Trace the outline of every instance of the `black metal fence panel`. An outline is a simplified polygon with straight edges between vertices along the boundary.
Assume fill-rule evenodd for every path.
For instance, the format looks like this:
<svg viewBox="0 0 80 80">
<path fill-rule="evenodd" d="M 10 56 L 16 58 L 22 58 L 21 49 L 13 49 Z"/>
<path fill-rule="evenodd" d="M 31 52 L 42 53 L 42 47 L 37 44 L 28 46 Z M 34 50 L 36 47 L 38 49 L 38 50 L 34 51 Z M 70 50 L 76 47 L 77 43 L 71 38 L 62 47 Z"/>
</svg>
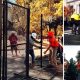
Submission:
<svg viewBox="0 0 80 80">
<path fill-rule="evenodd" d="M 3 2 L 3 50 L 2 48 L 3 54 L 3 59 L 2 64 L 3 62 L 2 68 L 3 66 L 2 71 L 2 80 L 7 80 L 13 76 L 14 76 L 15 73 L 17 73 L 17 74 L 25 70 L 25 67 L 26 69 L 25 73 L 26 71 L 26 74 L 24 75 L 28 76 L 29 74 L 29 56 L 28 51 L 29 53 L 28 49 L 29 51 L 28 47 L 29 49 L 29 35 L 30 19 L 30 9 L 26 8 L 10 2 Z M 26 64 L 24 63 L 25 57 L 27 57 Z"/>
<path fill-rule="evenodd" d="M 1 80 L 2 72 L 1 73 L 2 69 L 1 67 L 2 65 L 2 50 L 1 52 L 2 46 L 2 13 L 3 15 L 2 8 L 3 6 L 0 0 L 0 80 Z"/>
</svg>

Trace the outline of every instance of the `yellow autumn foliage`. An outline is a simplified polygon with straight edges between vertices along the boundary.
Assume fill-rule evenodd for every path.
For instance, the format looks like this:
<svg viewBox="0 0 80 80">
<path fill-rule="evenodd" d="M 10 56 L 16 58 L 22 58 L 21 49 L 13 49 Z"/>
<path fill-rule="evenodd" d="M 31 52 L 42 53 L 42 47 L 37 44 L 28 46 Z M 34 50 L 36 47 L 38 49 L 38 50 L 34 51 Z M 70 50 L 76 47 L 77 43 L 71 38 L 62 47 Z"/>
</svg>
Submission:
<svg viewBox="0 0 80 80">
<path fill-rule="evenodd" d="M 52 16 L 53 18 L 58 16 L 62 16 L 63 14 L 62 14 L 63 13 L 63 7 L 62 7 L 63 5 L 62 4 L 63 4 L 63 0 L 60 0 L 60 3 L 54 3 L 54 1 L 53 0 L 33 0 L 30 2 L 30 28 L 32 28 L 32 29 L 36 27 L 39 28 L 38 30 L 39 30 L 41 25 L 40 25 L 40 21 L 41 21 L 41 14 L 43 14 L 43 20 L 48 21 L 49 18 L 49 16 Z M 23 5 L 24 7 L 25 5 L 23 5 L 23 3 L 27 5 L 25 2 L 27 2 L 28 0 L 16 0 L 17 4 L 19 4 L 19 5 Z M 19 4 L 19 3 L 22 3 L 22 4 Z M 30 0 L 29 0 L 30 1 Z M 24 21 L 24 20 L 23 21 Z"/>
</svg>

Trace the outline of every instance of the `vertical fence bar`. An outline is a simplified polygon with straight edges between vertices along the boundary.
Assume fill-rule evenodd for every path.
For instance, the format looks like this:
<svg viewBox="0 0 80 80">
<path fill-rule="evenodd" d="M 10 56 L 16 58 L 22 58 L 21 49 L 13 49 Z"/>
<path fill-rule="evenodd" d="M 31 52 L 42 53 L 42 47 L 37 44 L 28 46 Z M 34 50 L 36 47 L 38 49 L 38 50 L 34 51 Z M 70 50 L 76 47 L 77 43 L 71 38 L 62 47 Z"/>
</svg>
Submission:
<svg viewBox="0 0 80 80">
<path fill-rule="evenodd" d="M 0 80 L 1 80 L 1 76 L 2 72 L 1 74 L 2 62 L 1 63 L 2 60 L 2 56 L 1 58 L 2 54 L 2 50 L 1 52 L 2 44 L 2 37 L 1 32 L 2 32 L 0 28 L 0 39 L 1 37 L 0 42 Z"/>
<path fill-rule="evenodd" d="M 7 0 L 3 1 L 3 63 L 2 68 L 3 66 L 2 73 L 2 80 L 7 80 L 7 1 L 5 1 Z"/>
<path fill-rule="evenodd" d="M 0 80 L 1 80 L 1 73 L 2 75 L 1 70 L 2 66 L 1 68 L 2 64 L 1 66 L 2 61 L 1 63 L 2 56 L 1 58 L 2 54 L 2 50 L 1 52 L 2 46 L 2 5 L 1 7 L 2 3 L 2 0 L 0 0 Z"/>
<path fill-rule="evenodd" d="M 43 15 L 41 13 L 41 69 L 42 67 L 42 19 Z"/>
<path fill-rule="evenodd" d="M 26 33 L 26 80 L 29 76 L 29 34 L 30 22 L 30 9 L 28 7 L 27 12 L 27 21 L 26 30 L 27 28 Z"/>
</svg>

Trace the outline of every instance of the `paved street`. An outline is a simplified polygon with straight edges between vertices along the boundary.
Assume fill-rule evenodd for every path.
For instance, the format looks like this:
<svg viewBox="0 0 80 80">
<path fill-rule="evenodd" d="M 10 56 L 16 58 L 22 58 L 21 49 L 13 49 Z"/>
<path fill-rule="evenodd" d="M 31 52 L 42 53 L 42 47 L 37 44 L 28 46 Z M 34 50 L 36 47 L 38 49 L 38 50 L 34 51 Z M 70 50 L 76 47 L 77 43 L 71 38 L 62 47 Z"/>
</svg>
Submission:
<svg viewBox="0 0 80 80">
<path fill-rule="evenodd" d="M 25 77 L 17 76 L 18 75 L 14 76 L 14 73 L 21 73 L 21 75 L 24 74 L 25 76 L 25 72 L 22 71 L 25 71 L 24 61 L 25 51 L 20 51 L 19 56 L 20 57 L 12 57 L 10 50 L 8 53 L 8 75 L 7 75 L 9 80 L 27 80 L 23 78 Z M 55 75 L 51 73 L 46 71 L 46 69 L 42 68 L 39 67 L 41 66 L 36 66 L 32 69 L 30 69 L 29 74 L 33 79 L 28 79 L 31 80 L 44 80 L 42 79 L 46 80 L 62 80 L 62 76 L 59 77 L 58 75 L 54 76 Z M 41 55 L 39 55 L 40 51 L 38 48 L 36 51 L 35 49 L 35 53 L 37 54 L 36 57 L 39 56 Z M 40 59 L 38 62 L 36 59 L 36 65 L 40 65 Z M 43 65 L 47 66 L 48 62 L 45 63 L 43 59 Z M 30 60 L 31 62 L 31 57 Z M 38 53 L 36 53 L 36 52 L 37 52 Z M 47 52 L 47 54 L 48 54 L 48 53 Z M 43 56 L 44 56 L 44 55 L 43 54 Z M 62 66 L 61 67 L 62 69 Z M 22 72 L 23 72 L 23 73 L 22 74 Z M 53 71 L 53 73 L 54 73 L 54 72 Z M 51 79 L 51 78 L 52 78 L 53 79 Z"/>
<path fill-rule="evenodd" d="M 14 73 L 23 73 L 21 72 L 25 71 L 24 59 L 25 59 L 25 50 L 20 50 L 19 52 L 18 50 L 19 57 L 12 57 L 11 51 L 8 51 L 8 75 L 7 75 L 9 80 L 27 80 L 23 78 L 24 77 L 16 76 L 16 77 L 15 79 Z M 46 69 L 42 68 L 39 67 L 41 66 L 36 66 L 39 65 L 40 65 L 40 60 L 38 59 L 36 59 L 36 65 L 33 69 L 30 69 L 29 74 L 30 76 L 34 78 L 35 79 L 28 79 L 31 80 L 44 80 L 42 79 L 47 80 L 51 80 L 52 77 L 52 80 L 53 80 L 54 77 L 54 80 L 62 80 L 62 74 L 60 77 L 56 75 L 55 77 L 54 74 L 51 73 L 46 71 Z M 40 56 L 40 50 L 39 49 L 35 49 L 35 55 L 36 57 Z M 46 63 L 46 61 L 45 62 L 43 58 L 43 66 L 47 66 L 48 65 L 48 61 Z M 45 59 L 48 60 L 48 58 L 48 57 Z M 44 54 L 43 52 L 43 56 L 45 56 Z M 31 62 L 31 58 L 30 56 L 30 60 Z M 46 55 L 49 53 L 47 51 L 47 54 Z M 44 53 L 44 48 L 43 51 Z M 62 69 L 62 64 L 61 67 Z M 22 47 L 24 47 L 23 45 Z M 25 75 L 25 72 L 24 73 Z"/>
<path fill-rule="evenodd" d="M 80 35 L 75 35 L 71 33 L 71 30 L 67 30 L 65 31 L 64 32 L 64 44 L 67 45 L 80 45 Z"/>
</svg>

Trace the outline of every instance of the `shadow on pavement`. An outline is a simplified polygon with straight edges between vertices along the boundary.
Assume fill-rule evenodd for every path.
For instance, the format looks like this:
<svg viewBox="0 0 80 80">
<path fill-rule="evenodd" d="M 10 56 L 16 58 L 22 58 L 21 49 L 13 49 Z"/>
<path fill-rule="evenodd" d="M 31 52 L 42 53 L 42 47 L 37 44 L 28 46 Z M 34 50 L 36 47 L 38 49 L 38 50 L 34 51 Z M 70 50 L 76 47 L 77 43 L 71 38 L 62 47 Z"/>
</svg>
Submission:
<svg viewBox="0 0 80 80">
<path fill-rule="evenodd" d="M 30 68 L 29 75 L 31 76 L 29 78 L 27 78 L 27 80 L 53 80 L 55 76 L 59 76 L 60 77 L 64 76 L 62 74 L 63 74 L 62 64 L 59 65 L 59 69 L 57 71 L 54 66 L 49 65 L 49 61 L 47 60 L 48 59 L 48 56 L 45 56 L 43 57 L 43 67 L 42 68 L 40 67 L 40 58 L 38 57 L 38 58 L 36 58 L 36 66 L 34 68 Z M 27 73 L 25 71 L 23 71 L 19 73 L 14 73 L 14 76 L 8 79 L 8 80 L 26 80 L 26 78 L 25 78 L 26 75 L 25 74 Z M 62 80 L 62 78 L 60 80 Z M 37 66 L 37 65 L 39 65 Z M 60 70 L 59 70 L 60 69 Z"/>
</svg>

